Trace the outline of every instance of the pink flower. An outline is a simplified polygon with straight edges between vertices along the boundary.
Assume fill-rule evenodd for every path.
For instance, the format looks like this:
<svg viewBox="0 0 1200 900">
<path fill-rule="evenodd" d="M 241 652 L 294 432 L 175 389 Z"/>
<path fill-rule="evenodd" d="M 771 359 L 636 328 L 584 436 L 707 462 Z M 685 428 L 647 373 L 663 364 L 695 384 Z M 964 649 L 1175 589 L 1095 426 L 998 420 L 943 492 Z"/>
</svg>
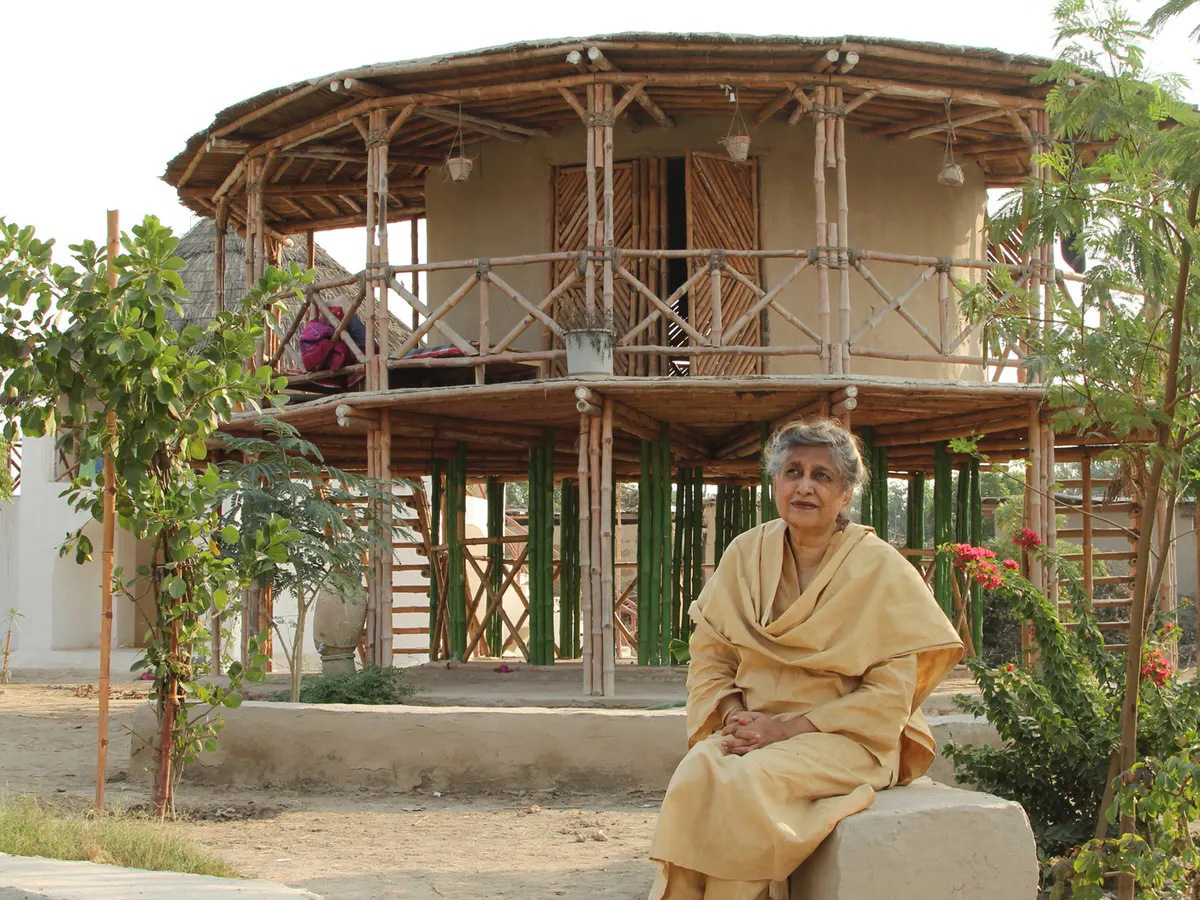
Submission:
<svg viewBox="0 0 1200 900">
<path fill-rule="evenodd" d="M 1157 687 L 1163 687 L 1174 672 L 1172 667 L 1160 648 L 1152 647 L 1144 653 L 1141 672 L 1144 679 L 1152 681 Z"/>
<path fill-rule="evenodd" d="M 1011 663 L 1009 663 L 1006 667 L 1006 672 L 1011 672 L 1015 671 L 1015 665 Z"/>
<path fill-rule="evenodd" d="M 1042 541 L 1039 535 L 1032 529 L 1026 528 L 1013 537 L 1013 542 L 1019 546 L 1029 549 L 1041 546 Z"/>
<path fill-rule="evenodd" d="M 1014 571 L 1019 569 L 1019 564 L 1014 560 L 1010 558 L 1007 558 L 1003 560 L 1002 564 L 1005 569 L 1012 570 Z"/>
</svg>

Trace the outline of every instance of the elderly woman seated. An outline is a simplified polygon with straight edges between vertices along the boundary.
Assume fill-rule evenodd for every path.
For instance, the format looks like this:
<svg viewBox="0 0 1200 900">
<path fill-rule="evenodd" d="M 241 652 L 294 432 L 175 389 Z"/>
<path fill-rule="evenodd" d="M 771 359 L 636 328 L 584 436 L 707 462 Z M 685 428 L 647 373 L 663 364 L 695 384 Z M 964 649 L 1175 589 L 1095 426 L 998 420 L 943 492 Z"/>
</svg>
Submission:
<svg viewBox="0 0 1200 900">
<path fill-rule="evenodd" d="M 921 776 L 934 758 L 935 744 L 919 705 L 961 656 L 961 641 L 913 566 L 869 528 L 849 523 L 846 513 L 855 490 L 865 481 L 865 468 L 856 440 L 835 420 L 789 424 L 773 436 L 764 455 L 780 517 L 736 537 L 689 613 L 694 623 L 688 679 L 687 724 L 690 749 L 673 776 L 665 797 L 650 855 L 661 867 L 650 900 L 747 900 L 788 896 L 786 880 L 843 818 L 870 807 L 876 792 Z"/>
</svg>

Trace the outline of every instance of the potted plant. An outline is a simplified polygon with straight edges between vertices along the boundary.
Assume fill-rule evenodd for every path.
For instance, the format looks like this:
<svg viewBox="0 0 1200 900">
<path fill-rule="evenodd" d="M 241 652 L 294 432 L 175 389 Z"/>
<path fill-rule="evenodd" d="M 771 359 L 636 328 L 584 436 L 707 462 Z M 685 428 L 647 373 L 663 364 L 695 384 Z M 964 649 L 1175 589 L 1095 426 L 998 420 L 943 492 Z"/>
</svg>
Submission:
<svg viewBox="0 0 1200 900">
<path fill-rule="evenodd" d="M 587 378 L 610 377 L 613 373 L 613 355 L 616 333 L 612 312 L 597 305 L 590 305 L 580 301 L 560 309 L 559 321 L 565 331 L 563 337 L 567 360 L 567 370 L 570 377 Z"/>
</svg>

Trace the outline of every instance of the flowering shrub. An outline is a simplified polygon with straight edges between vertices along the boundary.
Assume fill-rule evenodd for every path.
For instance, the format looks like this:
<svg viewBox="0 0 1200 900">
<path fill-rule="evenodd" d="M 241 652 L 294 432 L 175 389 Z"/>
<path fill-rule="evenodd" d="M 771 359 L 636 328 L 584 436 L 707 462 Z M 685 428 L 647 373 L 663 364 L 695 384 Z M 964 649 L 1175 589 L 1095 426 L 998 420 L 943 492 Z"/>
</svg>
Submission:
<svg viewBox="0 0 1200 900">
<path fill-rule="evenodd" d="M 1034 549 L 1042 546 L 1042 541 L 1037 532 L 1032 529 L 1026 528 L 1013 537 L 1013 543 L 1025 549 Z"/>
<path fill-rule="evenodd" d="M 1093 836 L 1112 754 L 1119 741 L 1119 712 L 1124 683 L 1123 661 L 1104 647 L 1104 638 L 1080 591 L 1073 592 L 1075 627 L 1068 628 L 1046 597 L 1021 575 L 1015 560 L 1000 560 L 987 548 L 949 544 L 940 548 L 950 555 L 963 576 L 984 583 L 1029 627 L 1037 661 L 1029 669 L 1010 664 L 994 670 L 978 659 L 967 661 L 981 692 L 978 697 L 957 697 L 960 709 L 989 719 L 1001 737 L 1001 746 L 991 747 L 948 743 L 943 751 L 955 764 L 958 780 L 1021 803 L 1028 813 L 1043 857 L 1071 852 Z M 1193 745 L 1200 717 L 1200 681 L 1180 681 L 1171 670 L 1163 671 L 1159 682 L 1157 666 L 1141 685 L 1142 723 L 1139 736 L 1139 756 L 1167 759 Z M 1039 536 L 1030 530 L 1014 536 L 1015 544 L 1044 555 Z M 1156 633 L 1150 645 L 1161 653 L 1161 645 L 1176 634 L 1170 629 Z"/>
</svg>

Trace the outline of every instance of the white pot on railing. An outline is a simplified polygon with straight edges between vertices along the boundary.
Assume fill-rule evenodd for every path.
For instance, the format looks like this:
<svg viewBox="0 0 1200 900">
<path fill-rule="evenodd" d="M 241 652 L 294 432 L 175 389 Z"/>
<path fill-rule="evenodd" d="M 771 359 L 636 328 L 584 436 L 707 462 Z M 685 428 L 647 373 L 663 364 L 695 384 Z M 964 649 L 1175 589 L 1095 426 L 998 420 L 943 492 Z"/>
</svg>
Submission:
<svg viewBox="0 0 1200 900">
<path fill-rule="evenodd" d="M 572 330 L 564 332 L 564 343 L 566 351 L 568 373 L 571 377 L 588 378 L 610 377 L 613 373 L 613 362 L 614 332 L 606 328 Z"/>
</svg>

